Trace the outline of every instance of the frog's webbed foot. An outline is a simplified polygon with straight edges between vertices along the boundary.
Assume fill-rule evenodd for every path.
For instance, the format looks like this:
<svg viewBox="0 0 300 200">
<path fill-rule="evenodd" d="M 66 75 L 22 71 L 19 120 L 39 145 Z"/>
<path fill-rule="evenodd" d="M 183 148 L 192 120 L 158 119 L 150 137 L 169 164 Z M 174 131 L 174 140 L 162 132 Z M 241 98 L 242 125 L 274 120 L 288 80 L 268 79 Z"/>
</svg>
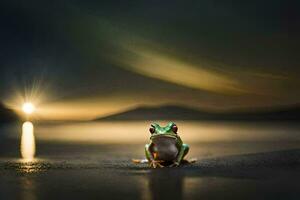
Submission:
<svg viewBox="0 0 300 200">
<path fill-rule="evenodd" d="M 191 164 L 197 162 L 197 159 L 196 158 L 192 158 L 188 160 L 185 161 L 189 164 Z"/>
<path fill-rule="evenodd" d="M 154 160 L 149 163 L 151 168 L 163 168 L 164 167 L 161 163 L 160 165 L 161 161 L 158 161 Z"/>
<path fill-rule="evenodd" d="M 181 164 L 178 162 L 174 162 L 170 165 L 168 166 L 170 167 L 177 167 Z"/>
<path fill-rule="evenodd" d="M 150 162 L 146 159 L 132 159 L 132 162 L 136 164 L 141 164 Z"/>
</svg>

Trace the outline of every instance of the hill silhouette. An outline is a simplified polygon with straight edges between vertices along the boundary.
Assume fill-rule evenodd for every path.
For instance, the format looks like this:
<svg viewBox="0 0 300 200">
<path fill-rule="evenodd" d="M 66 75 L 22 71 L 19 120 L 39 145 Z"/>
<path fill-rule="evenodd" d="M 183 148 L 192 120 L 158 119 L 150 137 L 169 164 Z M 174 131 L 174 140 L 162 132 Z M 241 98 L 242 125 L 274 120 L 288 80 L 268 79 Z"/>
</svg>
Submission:
<svg viewBox="0 0 300 200">
<path fill-rule="evenodd" d="M 300 120 L 300 107 L 296 106 L 286 107 L 282 107 L 274 109 L 267 109 L 252 111 L 242 111 L 220 112 L 213 112 L 203 111 L 181 106 L 177 106 L 169 105 L 170 106 L 150 107 L 140 107 L 115 114 L 95 119 L 96 121 L 107 120 L 250 120 L 254 121 L 273 120 Z"/>
<path fill-rule="evenodd" d="M 5 108 L 5 106 L 4 105 L 0 103 L 0 123 L 15 121 L 19 118 L 18 117 L 12 110 Z"/>
</svg>

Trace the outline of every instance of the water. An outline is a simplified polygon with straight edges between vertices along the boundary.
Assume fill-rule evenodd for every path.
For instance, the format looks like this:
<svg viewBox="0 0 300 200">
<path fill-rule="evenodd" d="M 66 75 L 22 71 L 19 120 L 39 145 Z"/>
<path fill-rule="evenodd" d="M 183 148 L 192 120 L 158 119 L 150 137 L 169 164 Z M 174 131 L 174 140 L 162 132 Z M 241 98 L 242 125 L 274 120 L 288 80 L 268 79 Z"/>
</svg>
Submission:
<svg viewBox="0 0 300 200">
<path fill-rule="evenodd" d="M 108 199 L 142 199 L 146 200 L 165 199 L 283 199 L 299 199 L 300 160 L 300 146 L 299 128 L 296 124 L 249 123 L 197 122 L 177 122 L 182 139 L 192 147 L 188 157 L 196 157 L 199 161 L 192 165 L 177 169 L 150 170 L 146 165 L 136 165 L 131 163 L 131 158 L 142 158 L 144 153 L 143 148 L 149 137 L 148 128 L 149 122 L 100 122 L 96 123 L 48 124 L 34 123 L 34 131 L 31 135 L 29 144 L 36 143 L 36 156 L 30 160 L 23 159 L 20 147 L 23 138 L 21 125 L 0 128 L 0 134 L 5 132 L 8 137 L 2 137 L 0 144 L 0 199 Z M 21 145 L 24 150 L 31 152 L 30 155 L 34 155 L 32 145 Z"/>
<path fill-rule="evenodd" d="M 300 141 L 299 125 L 291 123 L 285 123 L 271 122 L 267 123 L 259 122 L 261 123 L 223 122 L 210 122 L 188 121 L 179 121 L 177 124 L 179 128 L 179 135 L 187 142 L 236 142 L 245 141 L 249 142 L 266 141 Z M 106 143 L 135 143 L 146 142 L 150 135 L 149 130 L 150 122 L 138 121 L 133 121 L 129 122 L 100 122 L 80 123 L 58 124 L 36 124 L 35 127 L 37 140 L 53 140 L 60 141 Z M 168 123 L 166 122 L 158 122 L 163 125 Z"/>
<path fill-rule="evenodd" d="M 132 156 L 142 157 L 144 145 L 149 141 L 150 134 L 148 130 L 150 122 L 138 121 L 129 121 L 127 122 L 98 122 L 76 123 L 50 123 L 27 122 L 23 124 L 9 125 L 0 127 L 0 135 L 7 135 L 2 140 L 7 139 L 11 142 L 3 142 L 2 146 L 7 146 L 0 150 L 0 155 L 7 157 L 12 157 L 16 158 L 20 156 L 19 151 L 24 158 L 33 158 L 36 150 L 35 143 L 37 143 L 37 153 L 38 157 L 59 156 L 68 155 L 69 151 L 73 152 L 77 148 L 83 148 L 80 152 L 76 151 L 79 157 L 81 155 L 88 157 L 99 154 L 99 150 L 97 147 L 101 148 L 106 145 L 110 145 L 116 147 L 125 147 Z M 271 123 L 219 122 L 179 121 L 177 124 L 179 128 L 179 134 L 184 142 L 191 145 L 190 157 L 209 157 L 270 151 L 298 148 L 300 141 L 300 126 L 294 123 Z M 50 148 L 53 146 L 59 147 L 59 152 Z M 130 149 L 131 145 L 136 145 L 136 148 Z M 118 148 L 109 150 L 116 150 L 114 154 L 118 153 Z M 19 143 L 20 149 L 17 148 L 16 143 Z M 167 122 L 158 122 L 161 124 L 167 124 Z M 13 140 L 15 144 L 10 145 Z"/>
</svg>

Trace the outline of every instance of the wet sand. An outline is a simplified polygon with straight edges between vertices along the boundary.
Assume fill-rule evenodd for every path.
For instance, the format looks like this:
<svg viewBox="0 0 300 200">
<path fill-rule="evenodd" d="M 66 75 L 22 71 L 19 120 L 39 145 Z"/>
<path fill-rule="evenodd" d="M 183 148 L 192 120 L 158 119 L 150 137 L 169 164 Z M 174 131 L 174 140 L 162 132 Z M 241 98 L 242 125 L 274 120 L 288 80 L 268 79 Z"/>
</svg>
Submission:
<svg viewBox="0 0 300 200">
<path fill-rule="evenodd" d="M 33 162 L 25 162 L 17 157 L 15 152 L 2 152 L 0 162 L 0 199 L 7 199 L 135 199 L 273 199 L 299 199 L 300 191 L 299 181 L 300 175 L 300 149 L 293 149 L 267 152 L 263 153 L 247 153 L 227 155 L 219 154 L 198 157 L 198 161 L 191 165 L 187 165 L 177 168 L 151 169 L 145 164 L 134 164 L 130 161 L 132 157 L 139 158 L 144 154 L 141 149 L 142 145 L 95 145 L 51 143 L 39 145 L 38 149 L 42 152 Z M 194 156 L 196 153 L 197 145 L 194 144 Z M 200 150 L 202 145 L 198 144 Z"/>
</svg>

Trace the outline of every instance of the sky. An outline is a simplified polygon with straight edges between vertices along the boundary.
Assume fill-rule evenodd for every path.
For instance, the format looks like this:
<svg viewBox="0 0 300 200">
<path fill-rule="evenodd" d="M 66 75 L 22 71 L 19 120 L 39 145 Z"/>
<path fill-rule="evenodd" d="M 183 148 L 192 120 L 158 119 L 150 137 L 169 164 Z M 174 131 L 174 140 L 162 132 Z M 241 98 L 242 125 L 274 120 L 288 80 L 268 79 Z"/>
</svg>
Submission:
<svg viewBox="0 0 300 200">
<path fill-rule="evenodd" d="M 210 0 L 186 1 L 139 1 L 135 0 L 129 1 L 54 0 L 48 1 L 26 0 L 28 1 L 3 0 L 0 4 L 0 101 L 8 107 L 18 110 L 24 101 L 31 101 L 36 104 L 38 118 L 48 120 L 73 120 L 92 119 L 140 106 L 181 105 L 209 111 L 229 111 L 233 109 L 251 110 L 272 107 L 296 105 L 300 103 L 300 71 L 299 64 L 300 24 L 299 3 L 295 1 L 283 0 L 261 1 L 257 0 L 233 1 Z"/>
</svg>

